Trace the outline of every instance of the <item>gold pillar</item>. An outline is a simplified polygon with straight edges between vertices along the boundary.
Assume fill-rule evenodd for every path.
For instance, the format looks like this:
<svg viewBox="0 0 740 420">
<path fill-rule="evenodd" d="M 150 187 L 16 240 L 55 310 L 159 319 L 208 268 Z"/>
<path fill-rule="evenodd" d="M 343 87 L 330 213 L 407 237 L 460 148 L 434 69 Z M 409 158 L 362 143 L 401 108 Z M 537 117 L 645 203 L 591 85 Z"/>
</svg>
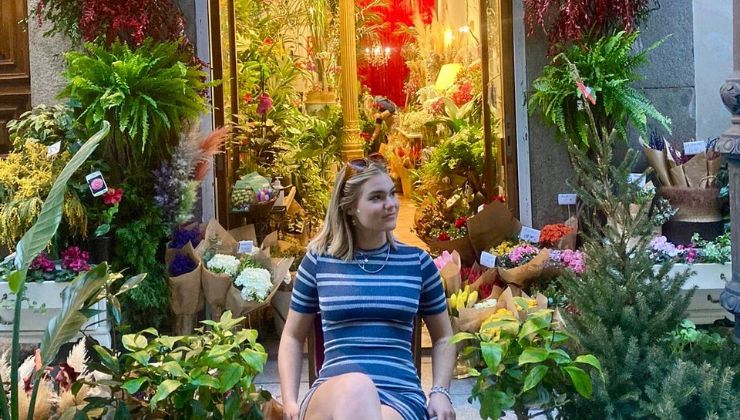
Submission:
<svg viewBox="0 0 740 420">
<path fill-rule="evenodd" d="M 341 85 L 341 100 L 344 123 L 341 152 L 344 160 L 362 157 L 364 153 L 360 136 L 358 102 L 358 88 L 355 34 L 355 10 L 354 0 L 339 0 L 339 18 Z"/>
</svg>

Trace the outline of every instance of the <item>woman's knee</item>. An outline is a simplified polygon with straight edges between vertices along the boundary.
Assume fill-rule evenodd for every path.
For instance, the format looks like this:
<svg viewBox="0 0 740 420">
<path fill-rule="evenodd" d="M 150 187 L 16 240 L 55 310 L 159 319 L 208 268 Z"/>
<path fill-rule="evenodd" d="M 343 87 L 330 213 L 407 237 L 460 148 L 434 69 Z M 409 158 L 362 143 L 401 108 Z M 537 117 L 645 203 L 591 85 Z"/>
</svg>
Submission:
<svg viewBox="0 0 740 420">
<path fill-rule="evenodd" d="M 362 396 L 366 398 L 373 395 L 377 396 L 377 389 L 371 378 L 367 375 L 362 373 L 358 373 L 348 373 L 337 377 L 339 389 L 345 394 L 349 396 L 356 396 L 354 395 Z"/>
</svg>

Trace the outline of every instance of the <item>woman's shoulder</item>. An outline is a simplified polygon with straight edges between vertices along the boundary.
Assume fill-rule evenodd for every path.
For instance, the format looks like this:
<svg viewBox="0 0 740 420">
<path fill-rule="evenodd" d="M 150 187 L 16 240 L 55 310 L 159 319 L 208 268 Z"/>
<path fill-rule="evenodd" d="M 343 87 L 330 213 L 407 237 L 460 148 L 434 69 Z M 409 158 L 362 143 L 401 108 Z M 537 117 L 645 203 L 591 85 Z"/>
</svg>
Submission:
<svg viewBox="0 0 740 420">
<path fill-rule="evenodd" d="M 397 240 L 394 243 L 395 253 L 405 255 L 418 255 L 420 259 L 429 254 L 428 252 L 416 246 L 406 244 Z"/>
</svg>

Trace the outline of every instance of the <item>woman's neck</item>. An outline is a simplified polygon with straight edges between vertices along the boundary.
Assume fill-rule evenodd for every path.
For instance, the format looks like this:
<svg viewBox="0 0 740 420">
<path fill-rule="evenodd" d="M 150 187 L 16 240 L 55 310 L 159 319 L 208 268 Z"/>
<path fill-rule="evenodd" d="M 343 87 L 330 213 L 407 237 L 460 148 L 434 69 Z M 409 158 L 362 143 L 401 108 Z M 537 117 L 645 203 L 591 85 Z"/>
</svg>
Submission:
<svg viewBox="0 0 740 420">
<path fill-rule="evenodd" d="M 365 250 L 369 250 L 376 249 L 381 247 L 387 243 L 387 235 L 383 232 L 379 232 L 376 234 L 369 235 L 367 234 L 361 234 L 361 233 L 356 236 L 355 244 L 356 248 Z"/>
</svg>

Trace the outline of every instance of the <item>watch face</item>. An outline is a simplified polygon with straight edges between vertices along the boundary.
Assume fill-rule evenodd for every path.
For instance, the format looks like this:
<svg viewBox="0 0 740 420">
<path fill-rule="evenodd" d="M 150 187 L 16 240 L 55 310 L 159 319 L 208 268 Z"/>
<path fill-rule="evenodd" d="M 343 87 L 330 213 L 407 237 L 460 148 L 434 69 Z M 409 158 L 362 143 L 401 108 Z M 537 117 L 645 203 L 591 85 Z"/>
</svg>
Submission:
<svg viewBox="0 0 740 420">
<path fill-rule="evenodd" d="M 98 170 L 86 176 L 86 179 L 93 196 L 96 197 L 106 193 L 108 188 L 102 174 Z"/>
</svg>

